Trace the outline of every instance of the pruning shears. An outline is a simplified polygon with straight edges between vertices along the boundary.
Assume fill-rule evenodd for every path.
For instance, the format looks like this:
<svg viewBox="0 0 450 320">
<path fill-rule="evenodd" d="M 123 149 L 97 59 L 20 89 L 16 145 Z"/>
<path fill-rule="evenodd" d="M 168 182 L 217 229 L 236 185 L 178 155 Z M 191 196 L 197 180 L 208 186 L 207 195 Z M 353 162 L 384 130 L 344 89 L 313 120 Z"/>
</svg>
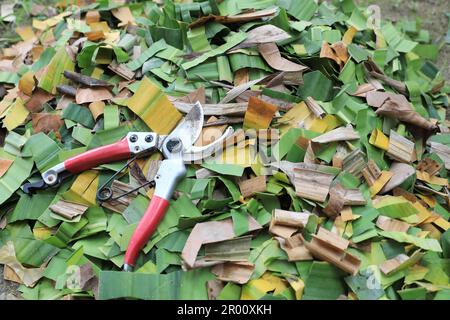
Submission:
<svg viewBox="0 0 450 320">
<path fill-rule="evenodd" d="M 112 190 L 107 184 L 133 161 L 137 158 L 159 150 L 165 159 L 161 163 L 154 180 L 148 183 L 154 185 L 155 189 L 149 205 L 130 240 L 124 259 L 124 271 L 132 271 L 139 253 L 154 232 L 169 206 L 169 202 L 177 184 L 186 175 L 186 168 L 185 163 L 200 160 L 207 157 L 221 147 L 224 140 L 233 133 L 233 128 L 229 127 L 220 137 L 210 144 L 199 147 L 194 145 L 200 136 L 202 131 L 204 120 L 204 115 L 202 105 L 198 101 L 169 135 L 162 135 L 152 132 L 130 132 L 118 142 L 93 149 L 70 158 L 42 173 L 42 180 L 24 184 L 22 188 L 25 193 L 31 194 L 38 190 L 56 186 L 69 176 L 91 169 L 103 164 L 130 159 L 125 166 L 103 185 L 98 188 L 97 195 L 97 201 L 109 201 L 113 197 Z M 137 191 L 142 185 L 126 193 Z"/>
</svg>

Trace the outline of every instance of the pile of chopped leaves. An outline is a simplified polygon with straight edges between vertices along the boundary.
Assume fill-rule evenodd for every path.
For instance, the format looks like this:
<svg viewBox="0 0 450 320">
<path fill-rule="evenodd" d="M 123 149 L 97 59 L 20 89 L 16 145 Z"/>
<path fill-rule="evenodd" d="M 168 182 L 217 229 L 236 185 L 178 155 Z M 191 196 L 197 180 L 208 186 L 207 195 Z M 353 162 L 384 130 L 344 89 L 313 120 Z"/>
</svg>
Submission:
<svg viewBox="0 0 450 320">
<path fill-rule="evenodd" d="M 15 29 L 21 40 L 2 50 L 0 60 L 0 264 L 4 265 L 4 279 L 22 284 L 18 287 L 24 299 L 128 298 L 157 299 L 450 299 L 450 199 L 448 173 L 450 166 L 450 132 L 446 115 L 449 89 L 434 62 L 443 43 L 435 44 L 418 21 L 380 22 L 374 10 L 356 6 L 352 0 L 321 2 L 310 0 L 256 0 L 156 1 L 62 1 L 52 11 L 36 5 L 31 9 L 32 23 Z M 127 245 L 152 196 L 153 188 L 146 186 L 119 199 L 101 203 L 96 200 L 97 189 L 124 165 L 125 161 L 105 164 L 64 180 L 60 185 L 28 195 L 20 188 L 24 183 L 38 181 L 45 170 L 84 151 L 118 141 L 132 130 L 168 134 L 197 100 L 202 103 L 206 118 L 199 146 L 208 144 L 231 126 L 236 130 L 226 146 L 230 153 L 219 152 L 200 163 L 188 165 L 187 176 L 179 183 L 164 219 L 140 254 L 134 272 L 121 271 Z M 137 160 L 111 184 L 114 192 L 124 192 L 152 180 L 163 156 L 158 153 Z"/>
</svg>

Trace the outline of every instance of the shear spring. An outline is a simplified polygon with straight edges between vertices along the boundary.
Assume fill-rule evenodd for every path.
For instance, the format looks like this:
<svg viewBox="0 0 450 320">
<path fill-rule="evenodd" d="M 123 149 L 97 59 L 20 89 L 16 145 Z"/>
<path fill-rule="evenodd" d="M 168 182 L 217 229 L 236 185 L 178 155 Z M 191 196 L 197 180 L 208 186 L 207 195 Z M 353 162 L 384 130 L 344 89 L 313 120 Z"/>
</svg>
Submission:
<svg viewBox="0 0 450 320">
<path fill-rule="evenodd" d="M 96 194 L 96 197 L 99 202 L 104 202 L 112 200 L 117 200 L 121 198 L 137 191 L 141 188 L 146 186 L 155 187 L 155 180 L 147 181 L 147 182 L 140 185 L 133 189 L 113 197 L 113 192 L 110 186 L 117 176 L 124 172 L 126 168 L 130 167 L 130 166 L 138 157 L 136 156 L 131 159 L 127 161 L 127 162 L 120 170 L 115 173 L 102 185 L 101 185 Z"/>
</svg>

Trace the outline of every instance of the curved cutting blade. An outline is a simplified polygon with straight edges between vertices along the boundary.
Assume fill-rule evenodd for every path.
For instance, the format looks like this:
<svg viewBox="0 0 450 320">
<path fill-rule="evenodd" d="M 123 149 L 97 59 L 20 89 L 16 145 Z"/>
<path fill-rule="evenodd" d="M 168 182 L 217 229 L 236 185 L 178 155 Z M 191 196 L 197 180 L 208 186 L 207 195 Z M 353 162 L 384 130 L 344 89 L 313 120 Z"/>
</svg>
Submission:
<svg viewBox="0 0 450 320">
<path fill-rule="evenodd" d="M 204 121 L 204 115 L 203 108 L 200 102 L 196 102 L 192 108 L 180 122 L 177 126 L 163 141 L 167 142 L 173 139 L 180 139 L 183 145 L 183 149 L 186 151 L 190 149 L 193 144 L 197 141 L 201 134 Z"/>
</svg>

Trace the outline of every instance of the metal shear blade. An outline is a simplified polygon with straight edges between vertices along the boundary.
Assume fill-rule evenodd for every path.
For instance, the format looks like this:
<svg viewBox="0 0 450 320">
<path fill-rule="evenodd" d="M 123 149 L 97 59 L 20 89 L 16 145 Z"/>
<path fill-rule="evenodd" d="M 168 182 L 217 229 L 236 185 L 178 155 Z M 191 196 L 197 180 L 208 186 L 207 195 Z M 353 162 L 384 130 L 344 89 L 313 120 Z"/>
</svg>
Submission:
<svg viewBox="0 0 450 320">
<path fill-rule="evenodd" d="M 204 114 L 202 106 L 198 101 L 180 122 L 176 128 L 166 137 L 162 139 L 162 143 L 159 148 L 163 153 L 166 158 L 171 158 L 174 156 L 172 151 L 168 149 L 169 144 L 173 141 L 181 141 L 183 148 L 182 153 L 188 152 L 189 149 L 193 146 L 200 136 L 201 134 L 204 121 Z"/>
</svg>

